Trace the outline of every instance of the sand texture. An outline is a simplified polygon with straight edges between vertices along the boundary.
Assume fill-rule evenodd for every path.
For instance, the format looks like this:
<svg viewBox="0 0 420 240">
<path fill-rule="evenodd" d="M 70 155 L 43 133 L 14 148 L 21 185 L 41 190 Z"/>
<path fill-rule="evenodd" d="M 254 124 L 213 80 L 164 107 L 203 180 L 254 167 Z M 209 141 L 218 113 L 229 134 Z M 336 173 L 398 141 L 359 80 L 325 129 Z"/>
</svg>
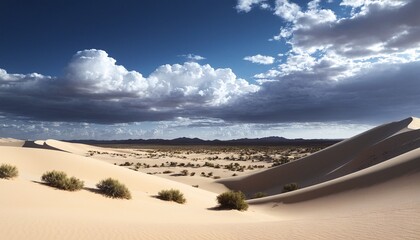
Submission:
<svg viewBox="0 0 420 240">
<path fill-rule="evenodd" d="M 171 178 L 147 174 L 116 165 L 114 155 L 119 154 L 129 161 L 136 159 L 132 150 L 102 148 L 53 140 L 26 142 L 10 139 L 0 139 L 0 162 L 15 165 L 19 170 L 19 176 L 12 180 L 0 179 L 0 239 L 254 239 L 420 239 L 420 129 L 420 119 L 409 118 L 401 121 L 383 125 L 313 154 L 280 166 L 247 172 L 237 177 L 229 177 L 218 180 L 200 177 Z M 250 208 L 246 212 L 214 209 L 218 193 L 229 188 L 244 191 L 249 196 L 257 192 L 266 192 L 268 197 L 249 200 Z M 76 192 L 69 192 L 52 188 L 42 183 L 40 178 L 43 173 L 51 170 L 60 170 L 85 181 L 85 188 Z M 132 194 L 132 200 L 111 199 L 97 193 L 95 184 L 108 176 L 118 179 L 130 189 Z M 187 200 L 185 204 L 161 201 L 155 197 L 161 189 L 178 189 L 183 192 Z M 283 194 L 283 185 L 296 182 L 301 189 Z M 199 179 L 204 187 L 197 188 L 190 185 Z M 92 156 L 92 151 L 108 152 L 98 157 Z"/>
</svg>

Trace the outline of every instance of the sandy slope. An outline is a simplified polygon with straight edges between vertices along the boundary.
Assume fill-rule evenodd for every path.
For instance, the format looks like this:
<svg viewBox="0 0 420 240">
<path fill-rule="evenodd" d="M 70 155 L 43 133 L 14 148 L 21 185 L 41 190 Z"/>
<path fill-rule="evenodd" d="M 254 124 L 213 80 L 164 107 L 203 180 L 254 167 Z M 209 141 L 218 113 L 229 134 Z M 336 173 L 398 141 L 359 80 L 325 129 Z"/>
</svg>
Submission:
<svg viewBox="0 0 420 240">
<path fill-rule="evenodd" d="M 20 172 L 20 178 L 10 181 L 0 179 L 0 188 L 3 193 L 0 199 L 0 232 L 9 239 L 28 239 L 28 236 L 35 236 L 39 235 L 39 239 L 45 239 L 49 236 L 53 239 L 68 227 L 81 228 L 91 226 L 93 232 L 87 234 L 82 231 L 69 233 L 68 238 L 85 239 L 103 239 L 99 230 L 105 230 L 114 224 L 118 230 L 115 234 L 135 226 L 144 226 L 139 229 L 149 229 L 148 225 L 155 226 L 157 232 L 162 230 L 161 225 L 175 225 L 182 224 L 183 226 L 200 224 L 204 227 L 210 224 L 229 224 L 263 222 L 272 221 L 277 218 L 259 212 L 217 211 L 207 209 L 216 206 L 216 194 L 165 179 L 136 172 L 100 161 L 92 158 L 88 158 L 64 152 L 29 148 L 0 147 L 2 155 L 1 163 L 9 163 L 17 166 Z M 67 192 L 53 189 L 40 183 L 40 176 L 46 171 L 54 169 L 62 170 L 85 181 L 86 187 L 93 188 L 98 181 L 107 177 L 117 178 L 128 186 L 133 196 L 133 200 L 119 200 L 106 198 L 88 189 L 77 192 Z M 170 188 L 180 189 L 187 199 L 187 203 L 183 205 L 161 201 L 154 197 L 158 191 Z M 24 231 L 19 230 L 28 225 L 31 226 Z M 135 234 L 141 234 L 141 230 L 137 230 Z"/>
<path fill-rule="evenodd" d="M 20 147 L 24 145 L 25 141 L 11 138 L 0 138 L 0 146 L 9 146 Z"/>
<path fill-rule="evenodd" d="M 19 167 L 20 177 L 14 180 L 0 180 L 0 232 L 3 239 L 420 239 L 420 233 L 420 157 L 418 119 L 410 118 L 402 121 L 383 125 L 298 161 L 247 176 L 223 181 L 228 186 L 241 189 L 247 192 L 266 191 L 273 195 L 268 197 L 249 201 L 251 206 L 248 212 L 228 211 L 216 211 L 208 208 L 215 206 L 215 198 L 217 194 L 155 176 L 144 174 L 113 165 L 101 160 L 80 156 L 90 147 L 49 140 L 44 144 L 64 151 L 58 151 L 30 148 L 0 147 L 1 163 L 9 163 Z M 53 169 L 62 170 L 84 180 L 88 188 L 78 192 L 67 192 L 53 189 L 38 182 L 43 172 Z M 132 190 L 133 200 L 119 200 L 106 198 L 90 190 L 101 178 L 112 177 L 119 179 Z M 178 188 L 186 195 L 187 203 L 183 205 L 161 201 L 153 197 L 160 189 Z M 284 183 L 297 182 L 306 188 L 279 195 Z"/>
</svg>

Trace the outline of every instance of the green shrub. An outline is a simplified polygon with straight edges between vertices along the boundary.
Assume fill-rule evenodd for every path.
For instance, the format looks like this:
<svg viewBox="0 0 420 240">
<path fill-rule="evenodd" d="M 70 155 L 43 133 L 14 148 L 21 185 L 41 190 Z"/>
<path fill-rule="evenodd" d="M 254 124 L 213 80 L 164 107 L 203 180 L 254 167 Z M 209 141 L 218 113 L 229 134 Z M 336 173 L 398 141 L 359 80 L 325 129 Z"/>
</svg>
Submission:
<svg viewBox="0 0 420 240">
<path fill-rule="evenodd" d="M 299 189 L 299 185 L 296 183 L 288 183 L 290 184 L 285 184 L 283 187 L 283 192 L 288 192 L 293 191 Z"/>
<path fill-rule="evenodd" d="M 259 198 L 265 197 L 268 195 L 266 193 L 262 192 L 258 192 L 254 194 L 252 198 L 254 199 Z"/>
<path fill-rule="evenodd" d="M 162 190 L 159 192 L 157 197 L 162 200 L 169 201 L 173 201 L 182 204 L 186 202 L 186 199 L 185 199 L 183 194 L 178 190 L 172 189 L 168 190 Z"/>
<path fill-rule="evenodd" d="M 14 166 L 7 164 L 2 164 L 0 167 L 0 178 L 9 179 L 10 179 L 14 178 L 18 176 L 18 170 L 16 166 Z"/>
<path fill-rule="evenodd" d="M 245 195 L 245 194 L 240 191 L 230 191 L 221 194 L 217 196 L 217 200 L 220 205 L 221 208 L 230 209 L 234 209 L 242 211 L 248 209 L 248 205 L 245 201 L 246 196 Z"/>
<path fill-rule="evenodd" d="M 84 185 L 84 182 L 74 177 L 72 177 L 68 178 L 66 173 L 61 171 L 57 171 L 53 171 L 47 172 L 42 175 L 41 179 L 49 186 L 68 191 L 76 191 L 82 189 Z"/>
<path fill-rule="evenodd" d="M 112 198 L 116 198 L 131 199 L 131 194 L 127 187 L 123 184 L 118 181 L 118 180 L 110 178 L 108 178 L 99 182 L 96 186 L 102 194 L 103 194 Z"/>
</svg>

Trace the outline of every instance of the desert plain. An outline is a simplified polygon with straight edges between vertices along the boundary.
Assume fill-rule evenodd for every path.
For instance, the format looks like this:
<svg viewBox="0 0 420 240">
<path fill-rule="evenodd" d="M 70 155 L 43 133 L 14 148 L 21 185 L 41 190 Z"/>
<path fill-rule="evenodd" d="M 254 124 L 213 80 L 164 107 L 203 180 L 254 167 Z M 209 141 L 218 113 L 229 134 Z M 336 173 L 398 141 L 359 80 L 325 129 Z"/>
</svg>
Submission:
<svg viewBox="0 0 420 240">
<path fill-rule="evenodd" d="M 17 167 L 20 175 L 12 180 L 0 179 L 0 239 L 420 239 L 420 119 L 411 117 L 400 121 L 387 123 L 333 145 L 245 147 L 219 146 L 215 147 L 197 146 L 97 146 L 53 140 L 26 141 L 6 138 L 0 139 L 0 164 L 9 164 Z M 84 181 L 85 185 L 82 190 L 74 192 L 64 191 L 45 185 L 41 179 L 42 174 L 52 170 L 63 171 Z M 130 200 L 105 197 L 97 192 L 96 185 L 99 181 L 108 177 L 116 178 L 127 186 L 133 196 Z M 246 211 L 218 209 L 216 197 L 227 190 L 240 190 L 246 194 L 249 207 Z M 182 204 L 159 200 L 156 196 L 162 189 L 178 189 L 185 195 L 186 203 Z M 299 189 L 288 192 L 284 191 L 284 186 L 295 182 Z M 264 197 L 255 198 L 257 192 Z"/>
</svg>

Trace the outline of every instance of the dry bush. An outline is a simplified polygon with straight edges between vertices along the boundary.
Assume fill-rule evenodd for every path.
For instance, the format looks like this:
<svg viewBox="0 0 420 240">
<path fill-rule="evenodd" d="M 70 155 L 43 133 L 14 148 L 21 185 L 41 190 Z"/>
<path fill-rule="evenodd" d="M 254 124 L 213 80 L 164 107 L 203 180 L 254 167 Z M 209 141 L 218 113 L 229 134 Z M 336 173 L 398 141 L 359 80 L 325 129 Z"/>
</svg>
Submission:
<svg viewBox="0 0 420 240">
<path fill-rule="evenodd" d="M 14 166 L 7 164 L 3 164 L 1 165 L 0 166 L 0 178 L 6 179 L 10 179 L 14 178 L 18 176 L 18 170 L 16 166 Z"/>
<path fill-rule="evenodd" d="M 96 186 L 102 194 L 103 194 L 109 197 L 114 198 L 131 199 L 131 194 L 128 188 L 123 184 L 118 181 L 118 180 L 110 178 L 108 178 L 99 182 Z"/>
<path fill-rule="evenodd" d="M 288 183 L 290 184 L 285 184 L 283 187 L 283 192 L 288 192 L 293 191 L 299 189 L 299 185 L 296 183 Z"/>
<path fill-rule="evenodd" d="M 182 204 L 186 202 L 186 199 L 185 199 L 183 194 L 178 190 L 172 189 L 168 190 L 162 190 L 159 192 L 157 197 L 162 200 L 169 201 L 173 201 Z"/>
<path fill-rule="evenodd" d="M 228 209 L 234 209 L 242 211 L 244 211 L 248 209 L 248 205 L 245 201 L 246 197 L 245 194 L 240 191 L 228 191 L 217 196 L 217 200 L 220 205 L 221 208 Z"/>
<path fill-rule="evenodd" d="M 52 170 L 54 171 L 47 172 L 42 175 L 41 179 L 49 186 L 68 191 L 76 191 L 82 189 L 84 185 L 84 182 L 74 177 L 69 178 L 65 172 Z"/>
</svg>

